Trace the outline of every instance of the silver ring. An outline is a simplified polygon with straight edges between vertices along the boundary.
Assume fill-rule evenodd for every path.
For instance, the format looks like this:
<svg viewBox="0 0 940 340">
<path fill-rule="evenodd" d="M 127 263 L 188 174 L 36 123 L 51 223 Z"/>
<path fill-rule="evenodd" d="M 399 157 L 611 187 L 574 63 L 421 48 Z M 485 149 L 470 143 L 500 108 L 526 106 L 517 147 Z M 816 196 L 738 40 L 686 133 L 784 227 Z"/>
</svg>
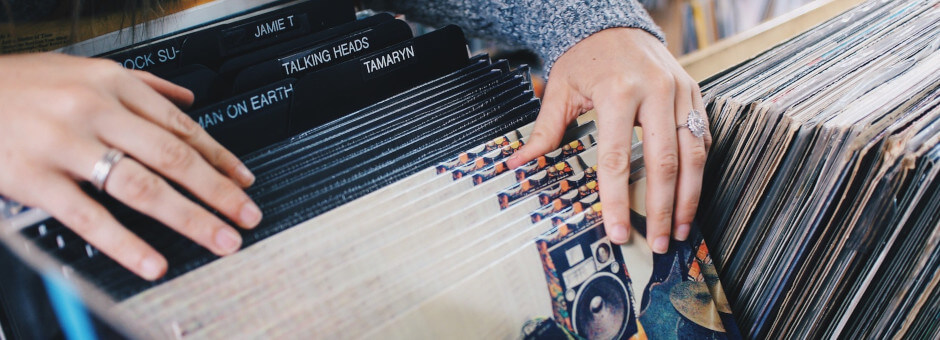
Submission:
<svg viewBox="0 0 940 340">
<path fill-rule="evenodd" d="M 121 160 L 124 156 L 124 153 L 119 150 L 113 148 L 109 148 L 102 158 L 102 159 L 95 163 L 92 173 L 91 182 L 98 191 L 104 191 L 104 186 L 115 164 Z"/>
<path fill-rule="evenodd" d="M 693 135 L 698 138 L 702 138 L 706 131 L 706 124 L 702 113 L 697 110 L 691 109 L 688 115 L 687 122 L 684 124 L 677 125 L 677 129 L 688 128 Z"/>
</svg>

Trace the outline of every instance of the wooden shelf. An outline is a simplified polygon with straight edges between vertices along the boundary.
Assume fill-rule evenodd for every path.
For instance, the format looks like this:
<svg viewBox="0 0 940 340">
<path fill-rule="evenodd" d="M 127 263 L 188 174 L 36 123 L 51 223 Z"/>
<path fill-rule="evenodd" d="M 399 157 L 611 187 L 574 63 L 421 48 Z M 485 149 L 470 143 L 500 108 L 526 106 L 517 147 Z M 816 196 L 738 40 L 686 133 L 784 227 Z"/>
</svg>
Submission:
<svg viewBox="0 0 940 340">
<path fill-rule="evenodd" d="M 818 0 L 747 30 L 722 40 L 715 44 L 706 48 L 678 58 L 679 62 L 694 79 L 700 81 L 751 58 L 766 50 L 803 32 L 865 1 L 863 0 Z"/>
</svg>

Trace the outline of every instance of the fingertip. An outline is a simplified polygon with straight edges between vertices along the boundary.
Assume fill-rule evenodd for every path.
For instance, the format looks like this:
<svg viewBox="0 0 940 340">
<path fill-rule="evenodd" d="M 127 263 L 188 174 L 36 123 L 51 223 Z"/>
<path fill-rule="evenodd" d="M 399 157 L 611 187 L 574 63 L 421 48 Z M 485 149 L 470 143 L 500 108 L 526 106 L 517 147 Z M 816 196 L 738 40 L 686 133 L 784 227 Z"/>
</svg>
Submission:
<svg viewBox="0 0 940 340">
<path fill-rule="evenodd" d="M 599 186 L 600 199 L 603 205 L 603 210 L 605 225 L 609 225 L 607 232 L 612 242 L 619 244 L 627 244 L 630 240 L 631 236 L 629 198 L 617 195 L 609 190 L 606 191 Z"/>
<path fill-rule="evenodd" d="M 166 273 L 168 265 L 165 258 L 157 254 L 147 254 L 141 260 L 139 266 L 139 273 L 141 277 L 149 281 L 153 281 L 159 279 Z"/>
<path fill-rule="evenodd" d="M 189 108 L 193 104 L 195 97 L 194 93 L 188 89 L 156 76 L 149 72 L 140 70 L 130 70 L 132 74 L 175 104 L 179 107 L 183 109 Z"/>
<path fill-rule="evenodd" d="M 154 88 L 162 95 L 180 109 L 185 110 L 191 108 L 195 100 L 195 94 L 190 90 L 172 83 L 168 83 L 174 87 L 163 89 Z"/>
<path fill-rule="evenodd" d="M 243 188 L 250 187 L 254 183 L 256 179 L 252 172 L 243 164 L 239 164 L 235 170 L 235 175 L 237 179 Z"/>
<path fill-rule="evenodd" d="M 655 253 L 660 254 L 664 254 L 668 251 L 669 243 L 669 235 L 661 235 L 656 237 L 649 240 L 651 250 Z"/>
<path fill-rule="evenodd" d="M 251 229 L 257 226 L 260 222 L 262 218 L 262 213 L 259 207 L 252 201 L 247 201 L 249 202 L 244 203 L 239 213 L 239 224 L 243 227 L 247 229 Z"/>
<path fill-rule="evenodd" d="M 679 241 L 686 241 L 690 233 L 690 225 L 688 224 L 683 223 L 683 224 L 678 225 L 675 230 L 674 235 L 675 239 Z"/>
<path fill-rule="evenodd" d="M 609 237 L 612 242 L 616 244 L 624 244 L 630 241 L 630 231 L 628 225 L 620 223 L 616 224 L 612 224 L 606 225 L 606 230 Z"/>
<path fill-rule="evenodd" d="M 505 161 L 506 166 L 510 169 L 514 169 L 520 166 L 522 163 L 519 162 L 519 157 L 518 152 L 512 156 Z"/>
<path fill-rule="evenodd" d="M 529 150 L 530 148 L 527 144 L 514 153 L 510 158 L 506 160 L 506 165 L 511 169 L 515 169 L 525 164 L 538 156 L 531 156 Z"/>
<path fill-rule="evenodd" d="M 552 137 L 548 137 L 542 133 L 533 132 L 528 141 L 507 160 L 507 166 L 513 169 L 523 165 L 540 156 L 550 152 L 557 148 L 562 138 L 560 135 L 556 138 Z"/>
<path fill-rule="evenodd" d="M 180 87 L 180 92 L 177 98 L 170 98 L 175 104 L 182 109 L 186 109 L 190 108 L 193 104 L 195 100 L 195 94 L 190 90 L 186 88 Z"/>
<path fill-rule="evenodd" d="M 224 256 L 237 252 L 241 247 L 243 241 L 241 235 L 231 228 L 227 227 L 224 227 L 217 230 L 214 241 L 216 246 L 220 249 L 219 255 Z"/>
</svg>

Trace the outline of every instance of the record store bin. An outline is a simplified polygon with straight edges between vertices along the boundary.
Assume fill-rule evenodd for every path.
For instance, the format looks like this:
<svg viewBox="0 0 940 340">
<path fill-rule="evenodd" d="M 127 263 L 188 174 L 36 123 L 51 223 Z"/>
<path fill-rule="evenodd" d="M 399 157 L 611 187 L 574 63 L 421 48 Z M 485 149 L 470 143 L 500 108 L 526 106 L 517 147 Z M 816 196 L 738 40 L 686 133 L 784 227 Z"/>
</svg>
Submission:
<svg viewBox="0 0 940 340">
<path fill-rule="evenodd" d="M 244 244 L 237 253 L 221 257 L 89 184 L 81 188 L 121 223 L 167 258 L 169 269 L 161 279 L 146 281 L 115 262 L 49 214 L 0 197 L 0 338 L 168 338 L 619 339 L 701 339 L 940 338 L 940 19 L 940 1 L 838 0 L 802 1 L 642 0 L 667 32 L 671 50 L 700 84 L 713 143 L 708 153 L 699 209 L 687 240 L 671 240 L 666 254 L 654 254 L 646 244 L 646 174 L 642 140 L 634 137 L 629 162 L 631 241 L 619 246 L 606 234 L 598 174 L 599 121 L 592 110 L 568 126 L 556 149 L 514 169 L 508 162 L 531 138 L 540 109 L 546 66 L 531 52 L 480 39 L 457 25 L 422 26 L 399 14 L 374 10 L 341 0 L 203 0 L 172 2 L 129 20 L 102 1 L 98 12 L 56 23 L 41 20 L 63 8 L 34 12 L 17 36 L 0 34 L 3 53 L 44 50 L 109 59 L 128 69 L 142 70 L 192 91 L 196 100 L 182 111 L 245 164 L 256 179 L 245 191 L 265 215 L 257 227 L 239 232 Z"/>
</svg>

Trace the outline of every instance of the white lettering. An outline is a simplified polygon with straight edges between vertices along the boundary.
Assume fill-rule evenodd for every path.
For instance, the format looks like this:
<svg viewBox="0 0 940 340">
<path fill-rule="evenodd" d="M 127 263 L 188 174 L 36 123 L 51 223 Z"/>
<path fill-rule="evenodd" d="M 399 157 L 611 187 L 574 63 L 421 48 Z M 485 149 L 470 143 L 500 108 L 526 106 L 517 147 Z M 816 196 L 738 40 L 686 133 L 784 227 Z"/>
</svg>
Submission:
<svg viewBox="0 0 940 340">
<path fill-rule="evenodd" d="M 255 33 L 252 35 L 256 38 L 259 38 L 263 36 L 282 31 L 294 27 L 293 15 L 285 17 L 276 19 L 270 22 L 260 24 L 255 27 Z M 285 19 L 287 20 L 287 24 L 285 26 Z"/>
<path fill-rule="evenodd" d="M 155 63 L 152 58 L 152 53 L 147 53 L 149 54 L 137 56 L 133 58 L 125 60 L 122 64 L 125 68 L 132 69 L 143 69 L 151 65 L 154 65 Z"/>
<path fill-rule="evenodd" d="M 337 45 L 334 49 L 333 53 L 336 58 L 347 56 L 352 53 L 362 51 L 360 50 L 368 49 L 369 47 L 368 37 L 363 37 L 358 39 L 357 39 Z"/>
<path fill-rule="evenodd" d="M 203 129 L 220 124 L 224 121 L 224 117 L 221 112 L 213 111 L 214 112 L 207 113 L 197 118 L 199 124 Z"/>
<path fill-rule="evenodd" d="M 163 63 L 176 58 L 179 51 L 174 47 L 162 49 L 157 51 L 157 54 L 159 62 Z"/>
<path fill-rule="evenodd" d="M 371 73 L 396 64 L 414 57 L 415 55 L 413 46 L 408 46 L 390 53 L 362 62 L 366 69 L 367 73 Z"/>
<path fill-rule="evenodd" d="M 299 58 L 295 58 L 283 64 L 285 75 L 291 75 L 295 73 L 303 71 L 309 68 L 314 67 L 323 63 L 331 62 L 332 58 L 329 50 L 322 50 L 318 52 L 313 52 L 306 54 Z"/>
<path fill-rule="evenodd" d="M 212 111 L 199 115 L 196 119 L 199 125 L 205 129 L 224 123 L 228 119 L 234 119 L 251 114 L 254 111 L 260 110 L 267 106 L 284 102 L 289 99 L 293 92 L 293 84 L 287 84 L 252 96 L 246 100 L 242 100 L 232 103 L 228 103 L 223 107 L 220 106 Z"/>
<path fill-rule="evenodd" d="M 281 86 L 263 93 L 255 95 L 249 98 L 252 110 L 260 110 L 266 106 L 282 102 L 290 97 L 293 91 L 293 87 L 292 83 L 287 85 Z"/>
<path fill-rule="evenodd" d="M 247 105 L 244 101 L 236 103 L 227 105 L 226 110 L 226 115 L 230 118 L 234 119 L 243 114 L 248 113 Z"/>
</svg>

